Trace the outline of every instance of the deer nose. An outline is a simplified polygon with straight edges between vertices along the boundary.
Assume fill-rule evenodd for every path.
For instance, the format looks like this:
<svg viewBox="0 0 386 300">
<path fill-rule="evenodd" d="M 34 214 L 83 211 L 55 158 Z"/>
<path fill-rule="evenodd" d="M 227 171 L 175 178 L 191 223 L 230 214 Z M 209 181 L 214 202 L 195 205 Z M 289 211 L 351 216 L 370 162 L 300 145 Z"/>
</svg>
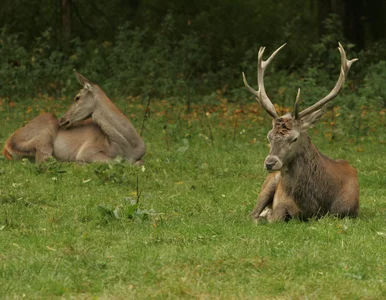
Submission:
<svg viewBox="0 0 386 300">
<path fill-rule="evenodd" d="M 282 164 L 280 159 L 276 156 L 274 155 L 270 155 L 268 156 L 267 156 L 264 163 L 265 167 L 266 170 L 271 171 L 280 169 Z"/>
<path fill-rule="evenodd" d="M 70 124 L 70 122 L 67 118 L 63 117 L 59 119 L 59 126 L 64 127 L 65 127 Z"/>
<path fill-rule="evenodd" d="M 268 162 L 270 163 L 265 163 L 265 168 L 268 170 L 272 170 L 272 169 L 276 163 L 277 162 Z"/>
</svg>

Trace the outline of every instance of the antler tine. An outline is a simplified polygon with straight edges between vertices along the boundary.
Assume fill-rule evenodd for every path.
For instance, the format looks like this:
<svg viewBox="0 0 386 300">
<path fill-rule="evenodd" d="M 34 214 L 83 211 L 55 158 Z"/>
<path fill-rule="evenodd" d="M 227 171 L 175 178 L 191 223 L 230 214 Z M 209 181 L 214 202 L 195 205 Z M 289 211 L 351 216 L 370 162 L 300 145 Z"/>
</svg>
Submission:
<svg viewBox="0 0 386 300">
<path fill-rule="evenodd" d="M 269 58 L 265 62 L 263 59 L 263 54 L 266 47 L 260 47 L 258 55 L 257 71 L 258 91 L 254 90 L 248 83 L 246 79 L 244 72 L 243 74 L 243 80 L 245 85 L 250 92 L 255 95 L 257 101 L 270 116 L 274 118 L 278 117 L 277 113 L 271 101 L 267 95 L 265 90 L 264 83 L 264 73 L 265 69 L 270 63 L 276 55 L 286 44 L 284 44 L 277 49 L 277 50 L 273 52 Z"/>
<path fill-rule="evenodd" d="M 351 66 L 354 62 L 358 60 L 357 57 L 351 60 L 347 60 L 345 51 L 343 47 L 340 43 L 337 44 L 339 45 L 338 49 L 340 53 L 341 57 L 341 69 L 339 77 L 337 82 L 334 87 L 327 96 L 326 96 L 311 106 L 305 109 L 299 113 L 299 117 L 300 119 L 313 112 L 314 112 L 324 106 L 330 101 L 336 97 L 339 93 L 343 87 L 348 73 Z"/>
<path fill-rule="evenodd" d="M 299 113 L 298 109 L 300 100 L 300 89 L 299 87 L 297 94 L 295 103 L 294 108 L 294 114 L 295 120 L 299 120 Z"/>
</svg>

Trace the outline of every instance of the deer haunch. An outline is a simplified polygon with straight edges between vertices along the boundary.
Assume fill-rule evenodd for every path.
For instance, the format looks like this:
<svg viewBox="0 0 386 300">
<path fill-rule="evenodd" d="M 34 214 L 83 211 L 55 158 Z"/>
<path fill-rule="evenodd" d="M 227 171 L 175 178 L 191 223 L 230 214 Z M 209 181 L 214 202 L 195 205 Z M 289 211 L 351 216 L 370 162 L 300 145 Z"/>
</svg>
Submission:
<svg viewBox="0 0 386 300">
<path fill-rule="evenodd" d="M 11 159 L 32 158 L 39 162 L 46 160 L 48 157 L 52 156 L 54 143 L 59 127 L 59 123 L 57 119 L 53 114 L 45 113 L 46 114 L 39 115 L 23 127 L 15 131 L 6 142 L 4 146 L 3 153 L 6 158 Z"/>
</svg>

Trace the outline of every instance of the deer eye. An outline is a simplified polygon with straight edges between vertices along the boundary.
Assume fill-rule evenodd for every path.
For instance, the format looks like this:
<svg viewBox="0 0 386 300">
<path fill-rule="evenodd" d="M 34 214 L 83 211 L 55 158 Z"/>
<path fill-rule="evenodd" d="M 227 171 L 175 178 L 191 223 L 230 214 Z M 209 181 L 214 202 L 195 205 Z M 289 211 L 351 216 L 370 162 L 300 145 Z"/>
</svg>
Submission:
<svg viewBox="0 0 386 300">
<path fill-rule="evenodd" d="M 290 145 L 291 144 L 297 141 L 299 139 L 297 137 L 293 139 L 290 141 Z"/>
<path fill-rule="evenodd" d="M 77 102 L 80 98 L 80 96 L 76 96 L 75 98 L 75 102 Z"/>
</svg>

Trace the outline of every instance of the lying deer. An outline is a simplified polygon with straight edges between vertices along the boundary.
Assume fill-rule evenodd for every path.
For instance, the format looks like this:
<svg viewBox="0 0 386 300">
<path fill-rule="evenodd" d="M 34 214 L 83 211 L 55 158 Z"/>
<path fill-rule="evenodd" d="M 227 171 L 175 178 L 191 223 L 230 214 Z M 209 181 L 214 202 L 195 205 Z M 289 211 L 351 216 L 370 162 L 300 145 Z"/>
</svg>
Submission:
<svg viewBox="0 0 386 300">
<path fill-rule="evenodd" d="M 245 86 L 254 95 L 261 106 L 273 119 L 273 127 L 267 135 L 270 145 L 270 151 L 264 162 L 266 168 L 270 173 L 264 182 L 255 207 L 250 215 L 254 219 L 266 218 L 270 222 L 296 217 L 305 220 L 311 218 L 317 218 L 328 214 L 340 217 L 350 216 L 356 217 L 359 210 L 359 187 L 356 168 L 351 167 L 345 160 L 333 160 L 323 155 L 313 144 L 307 133 L 307 129 L 317 122 L 323 114 L 327 103 L 337 96 L 343 86 L 350 67 L 357 59 L 347 60 L 345 52 L 340 43 L 338 48 L 341 56 L 341 68 L 339 78 L 335 86 L 328 95 L 311 106 L 299 112 L 298 108 L 300 89 L 298 91 L 293 112 L 279 117 L 266 93 L 264 85 L 264 71 L 276 55 L 285 45 L 285 43 L 273 53 L 265 62 L 262 58 L 265 48 L 260 48 L 258 56 L 258 91 L 254 90 L 247 82 L 243 72 L 243 78 Z"/>
<path fill-rule="evenodd" d="M 31 158 L 39 162 L 43 161 L 52 156 L 61 161 L 98 162 L 105 162 L 113 160 L 116 156 L 121 156 L 134 164 L 142 164 L 141 158 L 145 153 L 145 144 L 131 123 L 117 108 L 110 100 L 99 86 L 91 82 L 79 73 L 75 73 L 83 88 L 76 96 L 73 104 L 59 121 L 51 112 L 40 115 L 23 127 L 14 132 L 6 142 L 3 151 L 4 156 L 9 159 Z"/>
</svg>

